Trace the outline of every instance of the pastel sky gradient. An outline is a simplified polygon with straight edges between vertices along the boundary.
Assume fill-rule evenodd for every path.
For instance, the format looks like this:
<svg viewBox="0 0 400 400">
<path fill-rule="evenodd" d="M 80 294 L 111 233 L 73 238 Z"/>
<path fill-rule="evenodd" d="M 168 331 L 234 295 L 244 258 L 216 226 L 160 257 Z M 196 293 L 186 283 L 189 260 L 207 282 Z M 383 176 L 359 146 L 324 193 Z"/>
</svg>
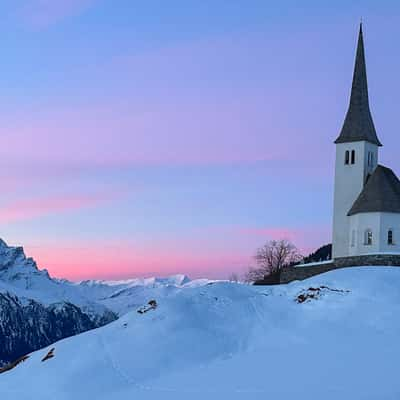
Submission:
<svg viewBox="0 0 400 400">
<path fill-rule="evenodd" d="M 12 245 L 23 245 L 28 253 L 53 275 L 72 279 L 128 277 L 185 273 L 193 277 L 203 276 L 225 278 L 233 272 L 243 272 L 250 263 L 255 249 L 269 238 L 289 238 L 305 253 L 331 240 L 334 141 L 341 127 L 348 103 L 359 19 L 363 17 L 372 113 L 383 147 L 380 160 L 400 174 L 398 113 L 400 85 L 400 3 L 396 1 L 237 0 L 115 0 L 4 0 L 1 5 L 2 58 L 0 80 L 0 176 L 2 191 L 0 202 L 0 237 Z"/>
</svg>

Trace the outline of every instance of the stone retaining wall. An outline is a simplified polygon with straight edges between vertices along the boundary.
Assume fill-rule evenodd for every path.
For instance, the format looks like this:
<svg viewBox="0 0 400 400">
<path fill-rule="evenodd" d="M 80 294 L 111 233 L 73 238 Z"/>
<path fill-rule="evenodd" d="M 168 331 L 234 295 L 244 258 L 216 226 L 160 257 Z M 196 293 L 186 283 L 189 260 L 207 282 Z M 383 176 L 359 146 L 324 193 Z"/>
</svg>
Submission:
<svg viewBox="0 0 400 400">
<path fill-rule="evenodd" d="M 280 283 L 288 283 L 292 281 L 299 280 L 303 280 L 310 277 L 329 271 L 336 268 L 335 264 L 333 262 L 330 264 L 323 264 L 310 266 L 298 267 L 289 267 L 282 269 L 280 279 Z"/>
<path fill-rule="evenodd" d="M 348 257 L 336 258 L 334 261 L 336 268 L 339 268 L 353 266 L 400 266 L 400 255 L 380 254 L 375 255 L 368 255 Z"/>
<path fill-rule="evenodd" d="M 400 266 L 400 255 L 381 254 L 379 255 L 370 255 L 347 257 L 338 258 L 328 264 L 327 263 L 321 264 L 315 264 L 311 266 L 297 267 L 287 267 L 282 270 L 280 276 L 280 283 L 282 284 L 297 280 L 303 280 L 316 275 L 335 269 L 358 266 Z"/>
</svg>

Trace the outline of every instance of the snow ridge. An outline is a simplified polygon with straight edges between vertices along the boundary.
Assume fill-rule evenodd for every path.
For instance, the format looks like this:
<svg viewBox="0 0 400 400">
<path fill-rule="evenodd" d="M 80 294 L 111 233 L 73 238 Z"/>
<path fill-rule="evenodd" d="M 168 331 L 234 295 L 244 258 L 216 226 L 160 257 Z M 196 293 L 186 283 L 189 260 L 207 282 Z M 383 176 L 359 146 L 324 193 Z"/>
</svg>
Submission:
<svg viewBox="0 0 400 400">
<path fill-rule="evenodd" d="M 147 400 L 177 400 L 190 398 L 195 400 L 246 399 L 259 400 L 268 398 L 284 400 L 307 399 L 316 395 L 326 400 L 348 399 L 361 400 L 396 399 L 400 390 L 397 368 L 400 351 L 398 344 L 400 325 L 397 316 L 400 312 L 400 268 L 380 267 L 360 267 L 332 271 L 303 281 L 272 287 L 258 287 L 226 282 L 212 282 L 202 286 L 191 286 L 147 288 L 158 304 L 143 314 L 133 308 L 120 318 L 104 327 L 54 343 L 54 357 L 45 363 L 40 362 L 51 348 L 43 349 L 35 353 L 26 361 L 0 377 L 0 391 L 22 400 L 33 398 L 86 400 L 87 395 L 100 400 L 135 398 Z"/>
</svg>

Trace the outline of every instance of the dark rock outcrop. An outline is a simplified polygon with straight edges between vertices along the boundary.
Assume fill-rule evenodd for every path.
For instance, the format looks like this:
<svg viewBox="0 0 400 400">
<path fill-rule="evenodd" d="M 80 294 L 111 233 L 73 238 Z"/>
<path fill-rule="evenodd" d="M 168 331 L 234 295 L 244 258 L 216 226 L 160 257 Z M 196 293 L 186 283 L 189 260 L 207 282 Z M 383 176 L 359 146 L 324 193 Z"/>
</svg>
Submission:
<svg viewBox="0 0 400 400">
<path fill-rule="evenodd" d="M 3 365 L 24 355 L 36 350 L 47 346 L 56 341 L 101 326 L 101 323 L 96 323 L 76 305 L 69 303 L 61 303 L 53 304 L 47 307 L 33 300 L 22 300 L 15 296 L 9 293 L 0 293 L 0 361 Z"/>
</svg>

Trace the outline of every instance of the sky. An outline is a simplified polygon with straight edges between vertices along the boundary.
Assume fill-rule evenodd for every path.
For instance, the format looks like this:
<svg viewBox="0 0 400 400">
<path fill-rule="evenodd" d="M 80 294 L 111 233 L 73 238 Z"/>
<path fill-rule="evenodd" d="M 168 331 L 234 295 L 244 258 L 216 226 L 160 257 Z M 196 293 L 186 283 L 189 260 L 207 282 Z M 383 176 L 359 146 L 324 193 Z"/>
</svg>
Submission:
<svg viewBox="0 0 400 400">
<path fill-rule="evenodd" d="M 359 1 L 171 0 L 167 1 L 105 0 L 5 0 L 1 2 L 0 29 L 2 56 L 0 79 L 0 178 L 2 193 L 0 200 L 0 237 L 11 245 L 23 245 L 26 253 L 54 276 L 77 280 L 93 278 L 110 279 L 183 273 L 193 277 L 227 278 L 232 272 L 243 273 L 251 263 L 255 250 L 269 239 L 289 238 L 305 254 L 330 241 L 333 199 L 334 141 L 342 125 L 348 104 L 359 21 L 363 19 L 371 108 L 379 137 L 383 144 L 379 160 L 400 174 L 398 151 L 400 144 L 397 119 L 400 84 L 400 51 L 396 51 L 400 34 L 400 4 L 395 1 Z"/>
</svg>

